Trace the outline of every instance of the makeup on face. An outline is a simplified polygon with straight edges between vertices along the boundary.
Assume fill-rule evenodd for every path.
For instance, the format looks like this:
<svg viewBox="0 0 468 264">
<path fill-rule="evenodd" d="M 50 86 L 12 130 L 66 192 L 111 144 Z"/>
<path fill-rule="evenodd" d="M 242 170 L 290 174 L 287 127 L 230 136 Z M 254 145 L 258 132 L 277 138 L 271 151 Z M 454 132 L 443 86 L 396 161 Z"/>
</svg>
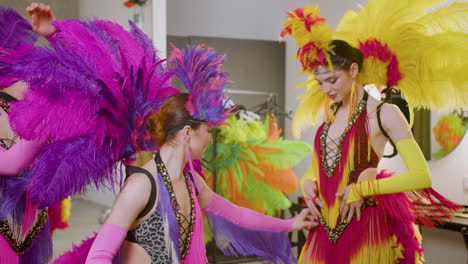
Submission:
<svg viewBox="0 0 468 264">
<path fill-rule="evenodd" d="M 336 102 L 340 102 L 344 100 L 349 92 L 349 88 L 351 85 L 352 79 L 349 72 L 346 72 L 342 70 L 330 71 L 328 66 L 320 65 L 316 72 L 321 74 L 315 75 L 316 80 L 320 86 L 322 91 L 334 101 Z"/>
</svg>

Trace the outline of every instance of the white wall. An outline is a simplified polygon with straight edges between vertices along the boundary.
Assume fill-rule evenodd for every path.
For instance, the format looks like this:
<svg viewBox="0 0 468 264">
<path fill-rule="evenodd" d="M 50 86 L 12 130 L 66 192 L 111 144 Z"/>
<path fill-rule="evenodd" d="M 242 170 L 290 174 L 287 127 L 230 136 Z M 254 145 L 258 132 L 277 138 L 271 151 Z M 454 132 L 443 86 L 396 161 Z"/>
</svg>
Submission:
<svg viewBox="0 0 468 264">
<path fill-rule="evenodd" d="M 129 8 L 124 6 L 124 0 L 120 1 L 112 0 L 79 0 L 79 13 L 80 19 L 88 18 L 92 18 L 96 17 L 100 19 L 105 19 L 112 20 L 122 25 L 127 29 L 129 29 L 128 24 L 128 20 L 132 20 L 134 13 L 140 8 L 136 6 Z M 143 12 L 143 31 L 150 36 L 152 36 L 152 1 L 148 1 L 142 8 Z"/>
</svg>

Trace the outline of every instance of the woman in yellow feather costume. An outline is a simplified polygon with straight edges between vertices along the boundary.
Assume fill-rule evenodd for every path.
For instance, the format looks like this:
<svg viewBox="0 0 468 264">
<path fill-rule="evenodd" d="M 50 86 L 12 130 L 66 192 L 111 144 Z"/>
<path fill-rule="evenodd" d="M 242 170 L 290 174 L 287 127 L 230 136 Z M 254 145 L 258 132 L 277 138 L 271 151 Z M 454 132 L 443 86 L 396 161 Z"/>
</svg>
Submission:
<svg viewBox="0 0 468 264">
<path fill-rule="evenodd" d="M 446 1 L 426 0 L 372 0 L 358 12 L 348 11 L 344 16 L 335 33 L 326 23 L 317 6 L 300 8 L 289 13 L 281 35 L 295 38 L 299 47 L 297 55 L 308 78 L 305 94 L 300 97 L 301 102 L 293 121 L 294 136 L 299 136 L 304 127 L 315 123 L 320 115 L 324 114 L 325 122 L 318 128 L 314 144 L 314 153 L 311 167 L 301 180 L 301 188 L 311 211 L 320 224 L 318 228 L 311 230 L 298 263 L 312 263 L 341 264 L 352 263 L 367 264 L 420 263 L 424 260 L 420 234 L 415 224 L 431 225 L 430 217 L 420 208 L 435 209 L 447 218 L 458 207 L 430 188 L 431 184 L 430 171 L 424 158 L 410 131 L 409 125 L 397 106 L 383 103 L 367 95 L 362 86 L 367 84 L 394 87 L 400 90 L 412 109 L 422 107 L 440 110 L 464 107 L 468 106 L 468 76 L 463 73 L 468 56 L 468 3 L 456 3 L 426 14 L 431 7 Z M 376 169 L 388 140 L 393 143 L 408 168 L 407 172 L 396 175 Z M 417 198 L 425 203 L 416 209 L 412 203 Z"/>
</svg>

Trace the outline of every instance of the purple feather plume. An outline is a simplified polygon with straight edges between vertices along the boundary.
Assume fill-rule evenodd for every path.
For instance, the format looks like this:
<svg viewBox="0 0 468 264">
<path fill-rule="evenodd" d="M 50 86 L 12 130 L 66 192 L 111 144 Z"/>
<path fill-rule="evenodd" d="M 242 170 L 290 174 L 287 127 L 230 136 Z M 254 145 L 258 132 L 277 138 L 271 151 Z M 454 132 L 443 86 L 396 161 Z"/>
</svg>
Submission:
<svg viewBox="0 0 468 264">
<path fill-rule="evenodd" d="M 37 34 L 32 29 L 29 23 L 16 12 L 12 8 L 0 7 L 0 89 L 10 86 L 21 79 L 20 76 L 14 75 L 11 68 L 13 67 L 15 62 L 22 56 L 30 51 L 37 39 Z"/>
<path fill-rule="evenodd" d="M 163 179 L 161 175 L 158 174 L 157 181 L 158 179 L 158 186 L 163 186 L 157 189 L 159 193 L 158 198 L 158 212 L 162 217 L 163 221 L 168 221 L 169 233 L 170 237 L 170 241 L 174 243 L 174 250 L 176 250 L 177 256 L 180 256 L 179 241 L 179 234 L 176 216 L 174 212 L 173 206 L 171 202 L 170 196 Z M 172 259 L 171 263 L 175 263 L 177 261 Z M 170 246 L 169 244 L 165 246 Z"/>
<path fill-rule="evenodd" d="M 25 252 L 20 258 L 19 264 L 45 263 L 49 263 L 52 257 L 52 253 L 53 249 L 49 221 L 47 221 L 37 236 L 32 243 Z"/>
<path fill-rule="evenodd" d="M 147 57 L 153 59 L 152 63 L 154 63 L 159 60 L 159 59 L 156 53 L 157 53 L 151 41 L 148 37 L 135 23 L 130 20 L 129 19 L 129 24 L 131 28 L 131 33 L 133 36 L 140 44 L 144 50 Z"/>
<path fill-rule="evenodd" d="M 118 44 L 117 52 L 116 56 L 117 60 L 120 60 L 118 53 L 119 50 L 124 54 L 129 63 L 135 67 L 137 67 L 142 59 L 145 55 L 143 47 L 141 47 L 140 43 L 133 37 L 131 33 L 124 29 L 122 26 L 111 21 L 99 20 L 95 20 L 88 23 L 88 27 L 97 29 L 104 33 L 106 38 L 114 40 Z"/>
<path fill-rule="evenodd" d="M 226 255 L 237 256 L 256 256 L 274 263 L 281 264 L 298 263 L 293 253 L 287 234 L 284 232 L 279 232 L 259 230 L 246 228 L 235 224 L 224 218 L 205 211 L 212 234 L 221 251 Z"/>
<path fill-rule="evenodd" d="M 20 15 L 14 10 L 10 8 L 0 7 L 0 47 L 6 48 L 14 50 L 20 49 L 23 45 L 33 45 L 36 41 L 38 36 L 33 30 L 29 22 Z"/>
<path fill-rule="evenodd" d="M 39 91 L 46 98 L 52 102 L 59 100 L 65 100 L 68 92 L 73 91 L 78 91 L 87 96 L 96 98 L 100 87 L 95 83 L 102 78 L 98 73 L 97 66 L 92 57 L 87 54 L 83 54 L 69 51 L 67 47 L 58 44 L 53 48 L 36 48 L 26 57 L 21 58 L 15 64 L 13 73 L 19 76 L 29 84 L 29 89 Z"/>
<path fill-rule="evenodd" d="M 21 204 L 22 199 L 24 196 L 27 188 L 32 178 L 26 175 L 22 175 L 17 177 L 7 176 L 0 176 L 0 221 L 5 220 L 7 216 L 13 213 L 14 209 L 18 207 L 19 204 Z"/>
<path fill-rule="evenodd" d="M 54 45 L 63 45 L 69 52 L 92 58 L 94 65 L 96 65 L 96 70 L 97 74 L 108 86 L 112 87 L 115 83 L 113 79 L 114 73 L 120 70 L 119 64 L 114 56 L 113 56 L 111 51 L 103 41 L 80 22 L 75 20 L 66 20 L 62 21 L 55 21 L 54 24 L 57 28 L 59 30 L 54 37 L 55 39 Z"/>
<path fill-rule="evenodd" d="M 190 93 L 189 99 L 185 106 L 194 119 L 202 120 L 216 126 L 223 124 L 225 119 L 229 117 L 229 110 L 225 112 L 225 105 L 223 101 L 224 95 L 223 89 L 228 81 L 228 74 L 222 70 L 222 65 L 226 56 L 216 53 L 212 48 L 206 48 L 202 45 L 197 46 L 189 46 L 184 49 L 179 49 L 174 46 L 169 60 L 173 72 L 179 78 Z"/>
<path fill-rule="evenodd" d="M 36 161 L 27 172 L 32 179 L 30 187 L 31 200 L 41 207 L 51 206 L 70 195 L 84 192 L 90 183 L 98 188 L 108 183 L 115 183 L 114 175 L 116 162 L 129 160 L 137 151 L 154 151 L 158 146 L 151 139 L 146 123 L 150 115 L 158 110 L 164 99 L 178 91 L 168 85 L 172 74 L 167 71 L 158 71 L 162 66 L 163 61 L 154 56 L 154 52 L 148 52 L 148 41 L 141 42 L 145 38 L 137 31 L 138 39 L 118 25 L 108 21 L 54 21 L 59 31 L 55 36 L 51 47 L 37 48 L 15 63 L 15 73 L 23 77 L 30 87 L 24 99 L 12 105 L 10 115 L 12 126 L 17 134 L 28 140 L 48 140 L 53 141 L 44 150 Z"/>
<path fill-rule="evenodd" d="M 86 137 L 72 137 L 68 139 L 60 140 L 51 143 L 45 147 L 40 157 L 24 174 L 33 176 L 29 189 L 31 201 L 38 206 L 39 209 L 52 206 L 71 195 L 85 193 L 88 185 L 92 184 L 96 187 L 105 186 L 107 182 L 113 183 L 116 168 L 112 161 L 113 153 L 109 153 L 110 148 L 106 148 L 98 149 L 92 136 Z"/>
</svg>

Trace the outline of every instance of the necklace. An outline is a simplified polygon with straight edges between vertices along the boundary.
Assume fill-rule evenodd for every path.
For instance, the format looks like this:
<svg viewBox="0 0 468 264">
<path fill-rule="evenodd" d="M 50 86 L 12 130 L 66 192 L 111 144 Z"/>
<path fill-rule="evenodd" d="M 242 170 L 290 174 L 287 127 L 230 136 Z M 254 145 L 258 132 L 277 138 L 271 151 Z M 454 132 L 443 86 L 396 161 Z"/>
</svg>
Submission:
<svg viewBox="0 0 468 264">
<path fill-rule="evenodd" d="M 322 165 L 324 169 L 325 173 L 329 178 L 332 177 L 334 172 L 341 160 L 342 152 L 341 150 L 338 150 L 336 154 L 332 164 L 330 166 L 327 162 L 327 143 L 326 141 L 331 124 L 331 122 L 327 122 L 324 126 L 321 133 L 320 137 L 321 153 L 322 151 L 321 159 Z M 365 92 L 363 97 L 359 103 L 351 118 L 341 136 L 339 137 L 337 146 L 341 147 L 344 140 L 349 132 L 363 112 L 366 108 L 367 100 L 369 95 Z"/>
<path fill-rule="evenodd" d="M 5 239 L 8 243 L 14 252 L 19 256 L 24 254 L 24 253 L 33 242 L 35 238 L 39 235 L 44 225 L 46 224 L 48 216 L 47 209 L 44 209 L 39 212 L 37 221 L 27 233 L 23 241 L 16 240 L 13 235 L 10 227 L 7 221 L 0 222 L 0 233 Z"/>
<path fill-rule="evenodd" d="M 170 196 L 172 206 L 177 219 L 178 227 L 179 239 L 179 243 L 181 251 L 181 261 L 185 258 L 189 251 L 190 243 L 193 233 L 194 226 L 195 220 L 195 205 L 194 198 L 192 194 L 192 188 L 189 182 L 187 177 L 184 177 L 188 189 L 190 201 L 190 214 L 189 219 L 183 214 L 181 213 L 180 206 L 177 201 L 175 192 L 170 178 L 166 168 L 161 158 L 159 153 L 155 155 L 155 160 L 157 167 L 158 172 L 162 177 Z M 183 224 L 188 223 L 187 229 Z"/>
</svg>

